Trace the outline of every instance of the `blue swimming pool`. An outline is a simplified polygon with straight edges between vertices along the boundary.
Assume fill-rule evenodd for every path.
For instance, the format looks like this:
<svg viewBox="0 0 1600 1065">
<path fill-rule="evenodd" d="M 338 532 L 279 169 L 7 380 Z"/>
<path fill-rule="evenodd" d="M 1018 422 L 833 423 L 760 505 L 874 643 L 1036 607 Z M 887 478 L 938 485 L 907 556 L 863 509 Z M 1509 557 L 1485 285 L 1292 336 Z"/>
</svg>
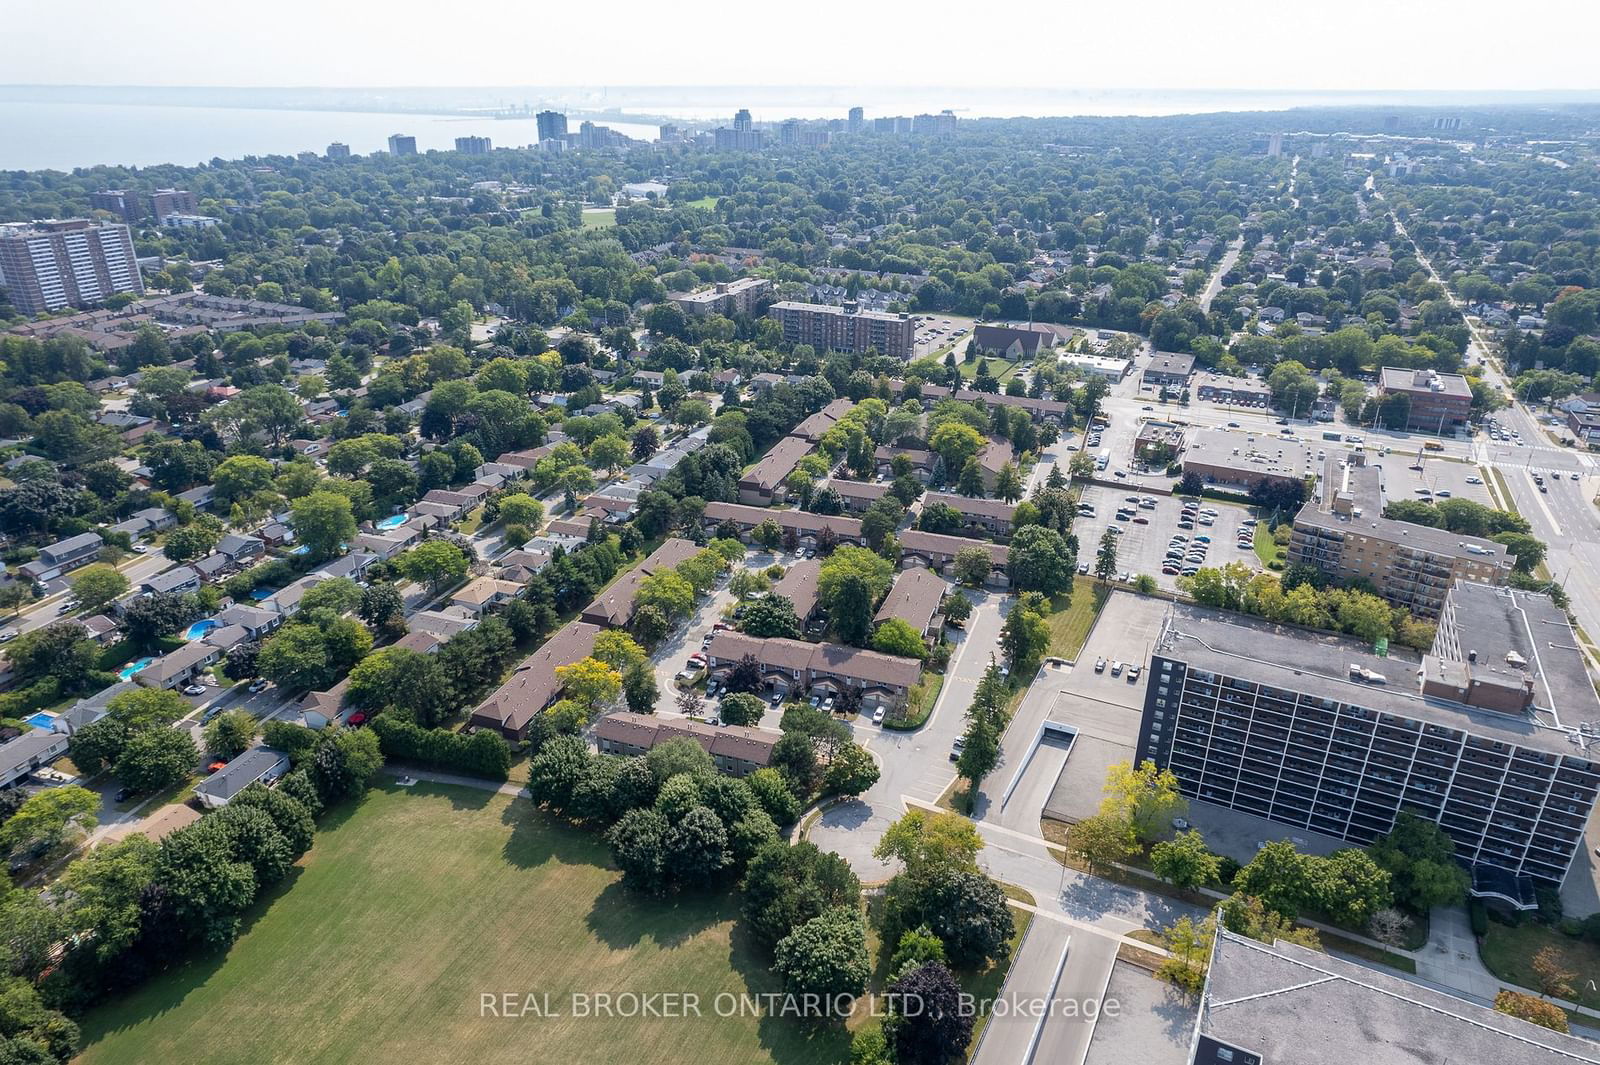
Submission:
<svg viewBox="0 0 1600 1065">
<path fill-rule="evenodd" d="M 219 622 L 214 619 L 207 619 L 191 624 L 184 633 L 184 639 L 190 641 L 201 639 L 218 626 Z"/>
<path fill-rule="evenodd" d="M 308 554 L 310 550 L 309 546 L 305 545 L 301 545 L 292 549 L 289 553 L 290 555 L 300 556 Z"/>
<path fill-rule="evenodd" d="M 120 680 L 125 681 L 129 680 L 136 674 L 146 668 L 155 661 L 154 657 L 147 656 L 130 663 L 119 671 L 118 675 Z"/>
<path fill-rule="evenodd" d="M 392 529 L 404 524 L 409 517 L 405 514 L 395 514 L 383 519 L 376 524 L 376 528 L 383 530 Z"/>
<path fill-rule="evenodd" d="M 25 719 L 27 723 L 38 729 L 50 729 L 56 719 L 56 715 L 41 711 Z"/>
<path fill-rule="evenodd" d="M 275 593 L 275 589 L 259 587 L 254 589 L 250 593 L 251 599 L 259 602 L 269 598 Z"/>
</svg>

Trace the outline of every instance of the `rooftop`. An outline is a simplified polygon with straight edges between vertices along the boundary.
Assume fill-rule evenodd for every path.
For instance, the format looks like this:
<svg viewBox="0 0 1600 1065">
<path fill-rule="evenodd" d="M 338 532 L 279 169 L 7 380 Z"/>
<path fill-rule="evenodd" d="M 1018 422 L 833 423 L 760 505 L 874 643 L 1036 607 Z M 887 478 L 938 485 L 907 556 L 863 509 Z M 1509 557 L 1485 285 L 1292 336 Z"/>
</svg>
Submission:
<svg viewBox="0 0 1600 1065">
<path fill-rule="evenodd" d="M 822 560 L 817 558 L 798 561 L 789 567 L 782 578 L 772 585 L 771 594 L 789 599 L 797 617 L 803 621 L 816 608 L 818 596 L 818 584 Z"/>
<path fill-rule="evenodd" d="M 1469 1062 L 1515 1065 L 1553 1065 L 1600 1061 L 1600 1047 L 1368 967 L 1288 943 L 1268 945 L 1219 929 L 1197 1026 L 1199 1034 L 1260 1056 L 1262 1062 L 1302 1065 L 1450 1065 Z"/>
<path fill-rule="evenodd" d="M 1248 471 L 1262 477 L 1297 478 L 1316 472 L 1312 465 L 1312 450 L 1304 444 L 1267 435 L 1234 433 L 1223 430 L 1203 430 L 1194 434 L 1188 443 L 1184 455 L 1184 462 L 1214 467 Z"/>
<path fill-rule="evenodd" d="M 1429 393 L 1456 398 L 1471 399 L 1471 391 L 1465 377 L 1459 374 L 1441 373 L 1432 370 L 1389 367 L 1382 367 L 1380 374 L 1380 385 L 1383 390 Z"/>
</svg>

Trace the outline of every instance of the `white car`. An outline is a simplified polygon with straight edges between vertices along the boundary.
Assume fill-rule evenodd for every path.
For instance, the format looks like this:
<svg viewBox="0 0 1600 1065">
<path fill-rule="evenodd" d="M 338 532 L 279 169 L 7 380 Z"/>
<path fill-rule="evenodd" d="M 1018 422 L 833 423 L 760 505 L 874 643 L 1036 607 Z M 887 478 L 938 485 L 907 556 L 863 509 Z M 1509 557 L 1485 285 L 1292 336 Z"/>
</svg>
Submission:
<svg viewBox="0 0 1600 1065">
<path fill-rule="evenodd" d="M 884 719 L 887 710 L 881 706 L 874 710 L 871 720 L 874 724 L 881 725 Z"/>
<path fill-rule="evenodd" d="M 13 628 L 7 628 L 0 631 L 0 643 L 6 643 L 17 638 L 19 634 L 17 630 Z"/>
<path fill-rule="evenodd" d="M 205 694 L 207 689 L 203 684 L 196 683 L 186 686 L 183 690 L 183 694 L 190 696 L 200 696 Z"/>
</svg>

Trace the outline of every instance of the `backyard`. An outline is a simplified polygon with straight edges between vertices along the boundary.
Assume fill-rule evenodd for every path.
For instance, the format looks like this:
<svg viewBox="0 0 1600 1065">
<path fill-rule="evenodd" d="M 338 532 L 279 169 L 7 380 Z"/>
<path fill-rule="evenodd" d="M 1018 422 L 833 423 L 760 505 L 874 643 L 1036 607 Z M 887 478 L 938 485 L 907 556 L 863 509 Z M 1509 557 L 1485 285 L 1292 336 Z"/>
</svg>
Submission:
<svg viewBox="0 0 1600 1065">
<path fill-rule="evenodd" d="M 170 1060 L 196 1065 L 303 1061 L 472 1063 L 627 1059 L 636 1065 L 694 1060 L 701 1064 L 763 1062 L 804 1065 L 846 1061 L 848 1036 L 835 1028 L 814 1033 L 792 1020 L 751 1015 L 720 1017 L 713 1004 L 718 993 L 755 994 L 779 990 L 765 963 L 736 927 L 737 905 L 731 894 L 649 901 L 625 893 L 599 839 L 543 818 L 524 800 L 468 789 L 423 785 L 408 789 L 392 784 L 376 789 L 357 807 L 330 815 L 312 850 L 280 890 L 251 917 L 242 936 L 226 955 L 205 958 L 153 981 L 133 994 L 91 1012 L 84 1021 L 83 1065 Z M 684 992 L 700 995 L 701 1018 L 577 1017 L 570 996 L 575 992 Z M 484 1017 L 480 996 L 505 994 L 547 1002 L 554 1016 Z"/>
<path fill-rule="evenodd" d="M 1591 974 L 1600 971 L 1600 947 L 1585 940 L 1567 936 L 1548 926 L 1531 920 L 1514 927 L 1492 920 L 1488 924 L 1488 933 L 1481 941 L 1480 956 L 1486 967 L 1500 979 L 1534 990 L 1539 990 L 1539 980 L 1531 961 L 1544 946 L 1553 948 L 1565 969 L 1575 975 L 1572 981 L 1575 993 L 1574 1002 L 1595 1009 L 1600 1009 L 1600 995 L 1591 984 Z"/>
</svg>

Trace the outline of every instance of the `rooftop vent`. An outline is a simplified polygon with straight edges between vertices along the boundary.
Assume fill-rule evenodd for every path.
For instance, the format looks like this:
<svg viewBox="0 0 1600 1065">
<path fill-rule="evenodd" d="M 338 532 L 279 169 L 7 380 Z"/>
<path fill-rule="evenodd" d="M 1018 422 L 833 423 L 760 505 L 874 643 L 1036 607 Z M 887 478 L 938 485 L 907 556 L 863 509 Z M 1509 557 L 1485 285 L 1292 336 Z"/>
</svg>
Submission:
<svg viewBox="0 0 1600 1065">
<path fill-rule="evenodd" d="M 1468 652 L 1468 661 L 1474 664 L 1477 660 L 1478 653 L 1475 649 Z"/>
<path fill-rule="evenodd" d="M 1520 668 L 1526 666 L 1527 660 L 1517 652 L 1513 651 L 1508 651 L 1505 657 L 1508 664 Z"/>
</svg>

